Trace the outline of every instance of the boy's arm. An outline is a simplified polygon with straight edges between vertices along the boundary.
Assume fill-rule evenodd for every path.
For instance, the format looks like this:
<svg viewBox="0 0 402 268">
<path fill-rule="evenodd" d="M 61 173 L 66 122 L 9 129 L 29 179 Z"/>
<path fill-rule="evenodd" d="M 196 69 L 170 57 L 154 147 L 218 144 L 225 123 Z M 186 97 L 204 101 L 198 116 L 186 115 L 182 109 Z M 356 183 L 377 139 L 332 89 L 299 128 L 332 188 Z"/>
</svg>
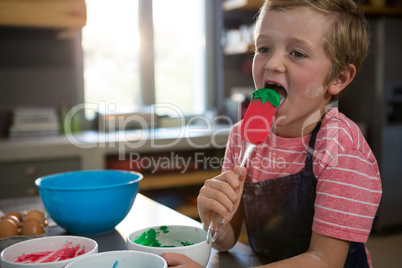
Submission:
<svg viewBox="0 0 402 268">
<path fill-rule="evenodd" d="M 326 236 L 313 232 L 310 244 L 308 251 L 302 254 L 295 256 L 291 258 L 259 267 L 263 268 L 283 268 L 287 267 L 310 268 L 340 268 L 344 267 L 349 248 L 349 241 L 346 241 Z"/>
<path fill-rule="evenodd" d="M 349 242 L 321 235 L 317 233 L 313 232 L 309 250 L 307 252 L 291 258 L 259 267 L 262 268 L 295 268 L 293 267 L 302 268 L 343 268 L 345 263 L 349 247 Z M 190 259 L 184 255 L 172 253 L 165 253 L 161 256 L 169 263 L 169 267 L 183 267 L 202 268 L 199 264 Z"/>
</svg>

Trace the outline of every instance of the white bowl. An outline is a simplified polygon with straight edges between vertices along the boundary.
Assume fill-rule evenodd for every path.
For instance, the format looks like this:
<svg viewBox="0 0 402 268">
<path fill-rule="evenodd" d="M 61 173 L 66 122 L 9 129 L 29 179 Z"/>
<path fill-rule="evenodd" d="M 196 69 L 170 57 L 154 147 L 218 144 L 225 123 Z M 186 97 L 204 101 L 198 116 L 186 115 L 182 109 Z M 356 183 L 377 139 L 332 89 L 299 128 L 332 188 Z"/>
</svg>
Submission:
<svg viewBox="0 0 402 268">
<path fill-rule="evenodd" d="M 209 260 L 211 249 L 211 245 L 206 242 L 206 231 L 201 228 L 192 226 L 172 225 L 166 226 L 158 226 L 145 228 L 131 233 L 127 238 L 127 248 L 130 250 L 149 252 L 159 255 L 163 254 L 165 252 L 179 253 L 187 256 L 203 266 L 206 266 Z M 140 241 L 142 234 L 144 236 L 148 231 L 152 231 L 154 230 L 156 234 L 156 239 L 161 245 L 143 245 L 147 243 L 144 243 Z M 183 245 L 185 244 L 191 244 L 189 245 Z"/>
<path fill-rule="evenodd" d="M 60 268 L 64 267 L 69 263 L 76 259 L 99 252 L 98 251 L 98 244 L 93 240 L 85 237 L 73 236 L 51 236 L 47 237 L 37 238 L 17 243 L 8 247 L 1 252 L 1 268 Z M 83 248 L 86 252 L 81 255 L 71 258 L 58 261 L 56 260 L 51 262 L 41 263 L 29 263 L 15 262 L 16 259 L 24 254 L 41 253 L 49 251 L 53 252 L 47 256 L 53 256 L 54 252 L 67 248 L 71 249 L 73 254 L 74 252 L 73 247 L 77 249 L 76 252 L 82 252 Z M 47 257 L 44 257 L 37 261 L 42 261 Z M 75 247 L 80 246 L 79 249 Z"/>
<path fill-rule="evenodd" d="M 125 250 L 120 251 L 111 251 L 95 254 L 75 260 L 66 266 L 66 268 L 81 268 L 85 267 L 108 268 L 116 267 L 121 268 L 130 268 L 134 267 L 139 268 L 168 268 L 166 261 L 161 257 L 152 253 L 135 251 Z"/>
</svg>

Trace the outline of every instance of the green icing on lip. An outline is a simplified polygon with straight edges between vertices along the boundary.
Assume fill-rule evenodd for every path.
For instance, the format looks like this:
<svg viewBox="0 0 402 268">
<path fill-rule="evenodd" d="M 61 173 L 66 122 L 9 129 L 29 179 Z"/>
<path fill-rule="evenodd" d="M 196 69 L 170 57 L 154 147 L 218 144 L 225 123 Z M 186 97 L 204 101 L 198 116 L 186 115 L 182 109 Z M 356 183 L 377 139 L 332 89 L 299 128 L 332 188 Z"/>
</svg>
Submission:
<svg viewBox="0 0 402 268">
<path fill-rule="evenodd" d="M 151 228 L 135 238 L 133 241 L 134 243 L 152 247 L 177 247 L 173 245 L 162 245 L 157 238 L 158 235 L 159 237 L 160 232 L 166 233 L 170 233 L 167 226 L 161 226 L 156 230 L 153 228 Z M 177 240 L 182 246 L 186 246 L 193 245 L 193 243 L 186 241 L 181 241 Z"/>
<path fill-rule="evenodd" d="M 252 100 L 254 100 L 258 101 L 260 98 L 263 105 L 266 101 L 269 101 L 273 106 L 278 107 L 280 103 L 280 98 L 278 94 L 272 89 L 266 88 L 262 88 L 253 92 L 252 96 L 253 94 Z"/>
</svg>

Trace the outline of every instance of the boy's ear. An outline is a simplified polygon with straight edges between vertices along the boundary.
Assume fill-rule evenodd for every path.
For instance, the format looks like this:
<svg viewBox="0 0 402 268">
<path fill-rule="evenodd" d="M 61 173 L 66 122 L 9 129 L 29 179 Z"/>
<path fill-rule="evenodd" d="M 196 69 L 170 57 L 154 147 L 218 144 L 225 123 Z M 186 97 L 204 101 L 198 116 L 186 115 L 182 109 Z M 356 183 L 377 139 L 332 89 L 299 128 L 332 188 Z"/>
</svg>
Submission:
<svg viewBox="0 0 402 268">
<path fill-rule="evenodd" d="M 333 80 L 330 84 L 328 89 L 328 93 L 334 96 L 340 93 L 354 78 L 356 74 L 356 68 L 353 64 L 349 64 L 349 66 Z"/>
</svg>

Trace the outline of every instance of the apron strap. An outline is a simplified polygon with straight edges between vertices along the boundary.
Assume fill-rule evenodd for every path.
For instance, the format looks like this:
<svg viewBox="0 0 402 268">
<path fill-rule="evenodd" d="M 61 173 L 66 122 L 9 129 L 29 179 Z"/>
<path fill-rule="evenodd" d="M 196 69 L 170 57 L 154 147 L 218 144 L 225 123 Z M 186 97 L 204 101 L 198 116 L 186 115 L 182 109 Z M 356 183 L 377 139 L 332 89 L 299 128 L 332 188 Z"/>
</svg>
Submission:
<svg viewBox="0 0 402 268">
<path fill-rule="evenodd" d="M 315 143 L 317 134 L 319 130 L 321 125 L 321 121 L 319 121 L 317 125 L 313 131 L 310 139 L 309 144 L 307 151 L 307 155 L 305 165 L 305 170 L 308 171 L 312 171 L 313 165 L 313 158 Z"/>
</svg>

